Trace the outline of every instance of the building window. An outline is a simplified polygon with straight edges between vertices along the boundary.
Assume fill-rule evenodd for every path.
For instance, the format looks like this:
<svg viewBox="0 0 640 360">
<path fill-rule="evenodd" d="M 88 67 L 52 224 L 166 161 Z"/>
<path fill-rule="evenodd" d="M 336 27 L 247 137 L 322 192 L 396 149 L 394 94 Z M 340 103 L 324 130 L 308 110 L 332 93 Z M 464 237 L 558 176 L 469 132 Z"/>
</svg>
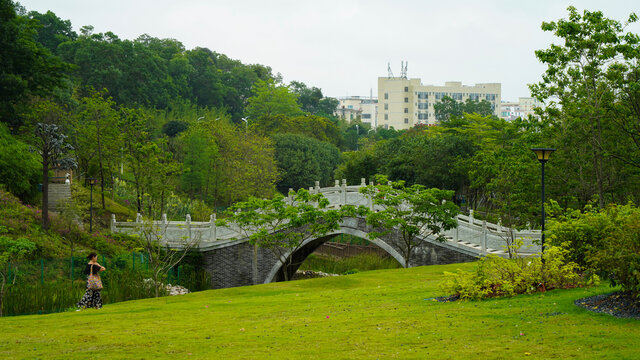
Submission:
<svg viewBox="0 0 640 360">
<path fill-rule="evenodd" d="M 417 95 L 418 95 L 418 99 L 428 99 L 428 93 L 426 92 L 418 92 Z"/>
<path fill-rule="evenodd" d="M 406 92 L 410 91 L 408 90 L 409 88 L 405 86 L 404 89 L 405 93 Z"/>
<path fill-rule="evenodd" d="M 371 114 L 363 113 L 361 117 L 363 118 L 361 119 L 371 119 Z"/>
<path fill-rule="evenodd" d="M 404 100 L 405 103 L 408 103 L 409 101 L 408 97 L 405 97 Z"/>
<path fill-rule="evenodd" d="M 409 113 L 408 109 L 409 110 L 408 108 L 404 108 L 404 113 Z"/>
<path fill-rule="evenodd" d="M 407 124 L 409 123 L 409 119 L 408 118 L 404 118 L 404 123 Z"/>
<path fill-rule="evenodd" d="M 385 100 L 388 99 L 388 93 L 384 93 L 384 98 Z"/>
<path fill-rule="evenodd" d="M 388 110 L 388 103 L 385 103 L 384 106 L 384 110 Z"/>
<path fill-rule="evenodd" d="M 388 114 L 384 114 L 384 120 L 388 120 Z"/>
</svg>

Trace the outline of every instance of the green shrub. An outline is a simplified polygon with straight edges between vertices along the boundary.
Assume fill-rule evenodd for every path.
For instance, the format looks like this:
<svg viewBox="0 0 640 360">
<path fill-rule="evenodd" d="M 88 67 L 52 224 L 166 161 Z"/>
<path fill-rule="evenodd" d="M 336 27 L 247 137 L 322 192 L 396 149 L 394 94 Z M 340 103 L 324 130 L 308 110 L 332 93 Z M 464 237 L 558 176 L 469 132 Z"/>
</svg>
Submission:
<svg viewBox="0 0 640 360">
<path fill-rule="evenodd" d="M 42 180 L 42 166 L 39 158 L 36 153 L 29 151 L 29 146 L 25 143 L 12 136 L 5 124 L 0 124 L 0 184 L 6 187 L 7 190 L 18 197 L 23 201 L 31 203 L 35 202 L 39 195 L 37 191 L 37 186 Z"/>
<path fill-rule="evenodd" d="M 628 291 L 640 298 L 640 210 L 634 207 L 633 211 L 626 213 L 622 222 L 605 237 L 601 247 L 588 258 L 588 262 L 598 271 L 606 276 L 611 282 L 612 286 L 618 285 L 622 286 L 623 291 Z"/>
<path fill-rule="evenodd" d="M 632 204 L 622 205 L 613 204 L 603 209 L 598 210 L 589 205 L 582 212 L 575 210 L 569 210 L 550 221 L 548 233 L 549 242 L 569 249 L 568 259 L 576 262 L 588 271 L 595 272 L 610 280 L 612 286 L 621 285 L 624 291 L 629 291 L 640 297 L 640 210 Z M 551 205 L 557 208 L 557 203 Z"/>
<path fill-rule="evenodd" d="M 551 201 L 551 218 L 548 223 L 546 237 L 550 245 L 562 247 L 569 250 L 566 258 L 570 261 L 576 262 L 579 266 L 589 268 L 587 260 L 592 254 L 603 246 L 604 238 L 618 226 L 620 214 L 617 207 L 610 207 L 604 210 L 600 211 L 591 205 L 587 205 L 582 212 L 578 210 L 569 209 L 563 212 L 559 208 L 557 202 Z"/>
<path fill-rule="evenodd" d="M 518 257 L 511 259 L 507 259 L 490 254 L 479 261 L 475 271 L 471 273 L 466 272 L 456 273 L 445 272 L 446 279 L 441 286 L 444 291 L 450 294 L 458 296 L 462 299 L 480 299 L 530 293 L 560 288 L 569 288 L 594 284 L 600 281 L 596 275 L 584 277 L 579 274 L 580 267 L 575 263 L 565 261 L 565 256 L 568 251 L 558 247 L 550 247 L 545 251 L 543 263 L 540 257 Z"/>
</svg>

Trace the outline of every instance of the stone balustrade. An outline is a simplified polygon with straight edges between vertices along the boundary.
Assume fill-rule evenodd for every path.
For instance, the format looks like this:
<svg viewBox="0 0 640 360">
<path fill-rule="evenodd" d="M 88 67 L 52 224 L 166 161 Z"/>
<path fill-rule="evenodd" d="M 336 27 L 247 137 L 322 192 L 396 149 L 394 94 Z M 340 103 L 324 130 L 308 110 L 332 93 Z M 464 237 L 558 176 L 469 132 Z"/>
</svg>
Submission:
<svg viewBox="0 0 640 360">
<path fill-rule="evenodd" d="M 519 252 L 532 254 L 540 251 L 540 246 L 534 243 L 541 238 L 539 230 L 530 230 L 518 231 L 474 218 L 473 209 L 469 215 L 458 215 L 458 226 L 443 233 L 452 246 L 467 250 L 472 248 L 480 255 L 490 253 L 505 255 L 504 248 L 508 237 L 522 240 L 524 245 Z M 239 242 L 246 241 L 245 235 L 233 224 L 224 227 L 216 226 L 216 218 L 215 214 L 210 215 L 209 221 L 203 222 L 191 221 L 191 216 L 187 215 L 185 221 L 168 221 L 165 213 L 160 220 L 153 220 L 153 226 L 161 231 L 163 240 L 170 246 L 179 248 L 181 243 L 198 240 L 200 252 Z M 315 181 L 315 187 L 310 187 L 309 191 L 314 194 L 319 193 L 323 194 L 329 202 L 329 208 L 337 208 L 344 205 L 365 206 L 375 211 L 372 198 L 360 193 L 360 188 L 366 185 L 364 178 L 359 185 L 347 185 L 346 180 L 340 181 L 336 180 L 334 187 L 320 187 L 319 182 Z M 142 215 L 138 214 L 135 222 L 118 222 L 113 214 L 111 221 L 111 231 L 132 234 L 141 234 L 143 227 Z"/>
</svg>

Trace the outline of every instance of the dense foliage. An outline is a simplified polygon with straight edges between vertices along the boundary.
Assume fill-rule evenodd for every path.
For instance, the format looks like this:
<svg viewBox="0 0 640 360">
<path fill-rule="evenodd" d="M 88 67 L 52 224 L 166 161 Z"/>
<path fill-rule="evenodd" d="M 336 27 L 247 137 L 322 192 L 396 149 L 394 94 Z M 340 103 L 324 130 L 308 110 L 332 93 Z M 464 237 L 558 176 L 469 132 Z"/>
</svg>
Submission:
<svg viewBox="0 0 640 360">
<path fill-rule="evenodd" d="M 631 204 L 623 205 L 610 205 L 603 209 L 598 209 L 591 205 L 586 206 L 583 211 L 573 210 L 560 211 L 559 207 L 554 202 L 556 214 L 551 220 L 549 226 L 549 239 L 551 243 L 568 249 L 567 257 L 581 266 L 591 270 L 610 280 L 612 285 L 621 285 L 624 290 L 640 296 L 640 209 Z"/>
<path fill-rule="evenodd" d="M 474 272 L 463 272 L 455 273 L 445 272 L 447 279 L 442 285 L 443 290 L 462 299 L 481 299 L 504 296 L 511 296 L 519 294 L 527 294 L 555 289 L 569 288 L 597 284 L 599 280 L 597 276 L 592 276 L 585 279 L 578 274 L 578 265 L 572 262 L 566 262 L 564 256 L 567 251 L 557 247 L 551 247 L 545 252 L 544 263 L 540 257 L 518 257 L 514 259 L 507 259 L 492 255 L 480 259 Z"/>
</svg>

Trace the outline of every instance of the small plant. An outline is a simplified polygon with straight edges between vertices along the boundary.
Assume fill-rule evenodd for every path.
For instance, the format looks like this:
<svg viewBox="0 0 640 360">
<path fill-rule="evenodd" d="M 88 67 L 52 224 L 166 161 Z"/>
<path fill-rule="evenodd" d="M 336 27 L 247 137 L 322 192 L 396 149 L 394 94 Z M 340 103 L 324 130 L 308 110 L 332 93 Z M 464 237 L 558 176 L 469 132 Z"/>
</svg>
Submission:
<svg viewBox="0 0 640 360">
<path fill-rule="evenodd" d="M 544 252 L 544 264 L 540 257 L 516 257 L 512 259 L 507 259 L 493 255 L 488 255 L 480 260 L 474 272 L 469 273 L 465 272 L 455 273 L 445 272 L 446 279 L 441 286 L 445 292 L 457 296 L 461 299 L 473 299 L 473 300 L 521 294 L 527 294 L 561 288 L 569 288 L 593 285 L 599 282 L 597 275 L 583 276 L 579 273 L 580 268 L 576 263 L 564 261 L 568 251 L 559 247 L 551 247 Z"/>
</svg>

